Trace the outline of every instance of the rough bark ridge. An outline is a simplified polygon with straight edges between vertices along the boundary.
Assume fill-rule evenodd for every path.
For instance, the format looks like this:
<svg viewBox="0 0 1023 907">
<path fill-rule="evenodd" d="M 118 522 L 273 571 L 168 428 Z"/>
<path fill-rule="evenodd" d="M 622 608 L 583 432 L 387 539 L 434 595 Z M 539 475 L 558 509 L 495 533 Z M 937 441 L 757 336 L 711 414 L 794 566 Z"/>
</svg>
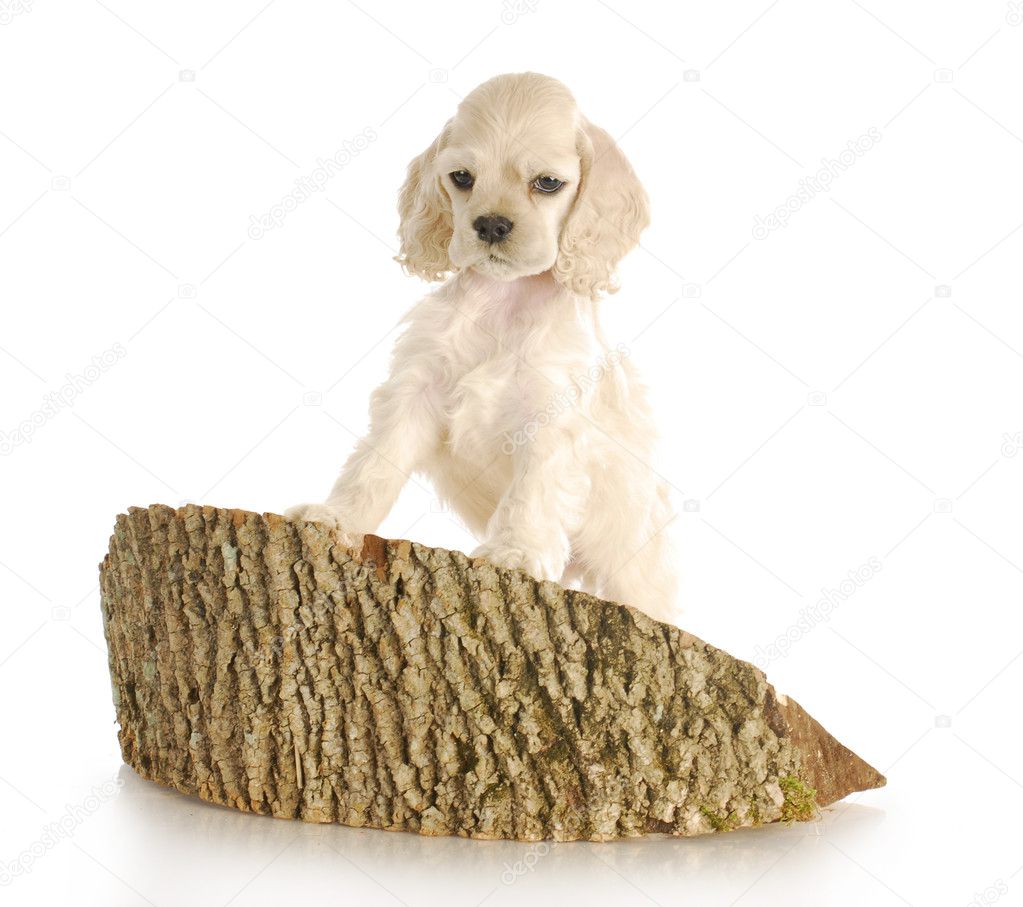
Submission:
<svg viewBox="0 0 1023 907">
<path fill-rule="evenodd" d="M 481 838 L 604 840 L 653 832 L 688 835 L 813 816 L 818 808 L 857 790 L 880 786 L 885 779 L 829 734 L 794 701 L 776 693 L 758 668 L 632 609 L 448 551 L 368 535 L 361 552 L 341 547 L 327 527 L 238 510 L 155 505 L 120 515 L 100 572 L 104 623 L 122 756 L 141 776 L 213 802 L 276 817 Z"/>
</svg>

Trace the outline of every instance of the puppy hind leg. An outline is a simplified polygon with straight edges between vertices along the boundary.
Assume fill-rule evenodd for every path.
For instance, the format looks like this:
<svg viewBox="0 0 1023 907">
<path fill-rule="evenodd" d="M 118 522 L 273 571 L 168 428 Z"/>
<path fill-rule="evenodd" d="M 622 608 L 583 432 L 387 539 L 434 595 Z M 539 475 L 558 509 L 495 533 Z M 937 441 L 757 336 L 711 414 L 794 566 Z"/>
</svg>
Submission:
<svg viewBox="0 0 1023 907">
<path fill-rule="evenodd" d="M 659 490 L 651 507 L 645 512 L 623 513 L 606 506 L 593 508 L 577 541 L 579 555 L 588 566 L 594 578 L 594 592 L 602 597 L 633 606 L 658 620 L 674 622 L 678 619 L 677 586 L 677 569 L 670 502 L 665 492 Z"/>
<path fill-rule="evenodd" d="M 602 578 L 602 595 L 606 598 L 633 606 L 655 619 L 669 623 L 677 623 L 680 614 L 677 577 L 672 548 L 663 531 L 659 532 L 652 528 L 653 535 L 632 556 L 627 556 Z"/>
</svg>

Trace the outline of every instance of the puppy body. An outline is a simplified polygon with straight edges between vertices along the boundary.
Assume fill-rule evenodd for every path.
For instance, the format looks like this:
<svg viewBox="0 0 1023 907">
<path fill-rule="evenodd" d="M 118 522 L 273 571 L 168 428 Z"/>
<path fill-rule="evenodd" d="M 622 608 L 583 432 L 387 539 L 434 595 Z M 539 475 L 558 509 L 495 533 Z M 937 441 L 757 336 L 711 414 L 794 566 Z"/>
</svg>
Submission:
<svg viewBox="0 0 1023 907">
<path fill-rule="evenodd" d="M 644 392 L 625 351 L 609 349 L 600 331 L 596 299 L 611 286 L 612 269 L 646 224 L 646 196 L 611 138 L 582 118 L 565 88 L 548 77 L 524 74 L 494 78 L 467 97 L 435 143 L 412 163 L 401 196 L 403 262 L 408 270 L 432 278 L 456 272 L 404 316 L 405 328 L 395 346 L 389 379 L 370 396 L 370 433 L 357 444 L 325 503 L 291 507 L 287 516 L 328 522 L 357 542 L 359 534 L 375 531 L 394 503 L 408 476 L 417 471 L 431 480 L 441 498 L 482 542 L 471 554 L 638 607 L 657 619 L 674 620 L 676 587 L 668 523 L 673 519 L 667 488 L 649 465 L 655 439 Z M 509 236 L 496 240 L 480 227 L 480 217 L 498 215 L 511 226 Z M 545 179 L 564 183 L 555 193 L 536 190 L 536 171 Z M 448 176 L 463 171 L 474 179 L 470 192 L 459 188 Z"/>
</svg>

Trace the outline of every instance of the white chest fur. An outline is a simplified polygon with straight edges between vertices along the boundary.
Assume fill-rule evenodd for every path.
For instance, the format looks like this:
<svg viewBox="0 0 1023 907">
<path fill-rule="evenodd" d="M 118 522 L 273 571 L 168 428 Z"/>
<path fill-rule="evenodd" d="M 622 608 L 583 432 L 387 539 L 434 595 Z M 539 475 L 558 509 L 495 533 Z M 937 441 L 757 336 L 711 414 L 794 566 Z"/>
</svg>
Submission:
<svg viewBox="0 0 1023 907">
<path fill-rule="evenodd" d="M 500 282 L 468 272 L 455 279 L 429 300 L 431 309 L 415 319 L 409 330 L 423 330 L 437 337 L 434 365 L 436 397 L 451 454 L 461 459 L 482 463 L 510 454 L 512 447 L 532 439 L 541 422 L 545 425 L 569 406 L 585 405 L 586 394 L 577 389 L 601 353 L 590 305 L 564 292 L 545 276 Z"/>
</svg>

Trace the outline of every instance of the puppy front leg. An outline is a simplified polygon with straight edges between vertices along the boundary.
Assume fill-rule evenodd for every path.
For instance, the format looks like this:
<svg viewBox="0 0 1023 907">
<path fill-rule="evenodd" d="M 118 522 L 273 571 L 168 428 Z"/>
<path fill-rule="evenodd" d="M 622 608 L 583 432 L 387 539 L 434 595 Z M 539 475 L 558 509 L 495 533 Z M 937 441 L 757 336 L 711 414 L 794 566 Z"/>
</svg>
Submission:
<svg viewBox="0 0 1023 907">
<path fill-rule="evenodd" d="M 486 540 L 473 551 L 471 556 L 485 558 L 501 567 L 523 570 L 537 578 L 558 581 L 563 574 L 570 557 L 569 527 L 578 514 L 589 488 L 589 481 L 572 460 L 570 439 L 552 437 L 558 432 L 548 428 L 549 437 L 528 442 L 513 453 L 513 479 L 489 521 Z"/>
<path fill-rule="evenodd" d="M 362 542 L 362 534 L 375 531 L 391 509 L 409 476 L 439 441 L 439 424 L 427 382 L 417 375 L 402 378 L 394 375 L 372 393 L 370 404 L 370 431 L 358 443 L 346 462 L 325 502 L 321 504 L 301 504 L 286 510 L 285 517 L 294 520 L 302 519 L 325 523 L 340 531 L 344 542 L 357 548 Z"/>
</svg>

